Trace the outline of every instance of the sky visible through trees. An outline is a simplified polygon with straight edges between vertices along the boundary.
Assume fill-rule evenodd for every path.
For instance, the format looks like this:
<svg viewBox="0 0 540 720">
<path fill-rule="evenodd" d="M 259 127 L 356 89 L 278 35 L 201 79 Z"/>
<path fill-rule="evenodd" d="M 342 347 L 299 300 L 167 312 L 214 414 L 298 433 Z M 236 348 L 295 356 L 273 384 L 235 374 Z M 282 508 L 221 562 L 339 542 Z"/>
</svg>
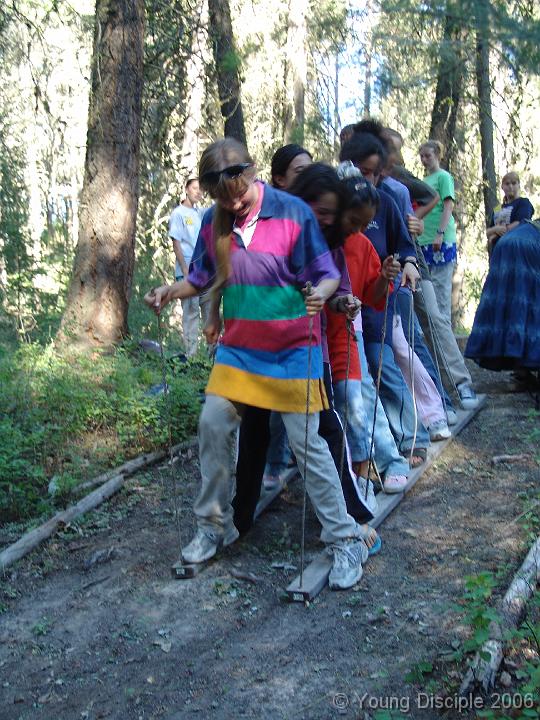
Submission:
<svg viewBox="0 0 540 720">
<path fill-rule="evenodd" d="M 436 87 L 444 87 L 452 66 L 459 67 L 459 94 L 446 99 L 454 117 L 447 145 L 448 159 L 461 195 L 456 208 L 462 244 L 461 297 L 464 325 L 469 324 L 486 266 L 483 237 L 483 183 L 495 184 L 483 176 L 479 113 L 476 42 L 480 23 L 486 35 L 489 63 L 482 87 L 489 88 L 491 107 L 483 115 L 492 131 L 496 186 L 489 189 L 499 195 L 498 180 L 510 166 L 521 172 L 523 191 L 539 206 L 540 166 L 537 150 L 540 141 L 538 57 L 540 12 L 535 2 L 484 2 L 479 16 L 470 0 L 450 0 L 434 5 L 402 0 L 353 0 L 278 0 L 220 3 L 220 17 L 213 2 L 145 0 L 144 53 L 140 126 L 140 175 L 136 187 L 135 264 L 129 311 L 139 333 L 143 315 L 138 307 L 141 289 L 151 278 L 161 282 L 171 277 L 173 263 L 165 223 L 204 146 L 232 126 L 233 114 L 242 112 L 247 143 L 266 179 L 271 153 L 286 141 L 301 140 L 320 160 L 336 162 L 339 127 L 360 118 L 367 110 L 404 134 L 406 163 L 420 174 L 417 146 L 428 137 L 434 116 Z M 96 23 L 96 5 L 88 0 L 72 5 L 62 0 L 19 0 L 0 10 L 0 141 L 3 152 L 0 170 L 0 296 L 3 332 L 21 338 L 44 328 L 54 336 L 63 312 L 81 228 L 80 202 L 85 170 L 91 66 L 103 67 L 92 40 Z"/>
</svg>

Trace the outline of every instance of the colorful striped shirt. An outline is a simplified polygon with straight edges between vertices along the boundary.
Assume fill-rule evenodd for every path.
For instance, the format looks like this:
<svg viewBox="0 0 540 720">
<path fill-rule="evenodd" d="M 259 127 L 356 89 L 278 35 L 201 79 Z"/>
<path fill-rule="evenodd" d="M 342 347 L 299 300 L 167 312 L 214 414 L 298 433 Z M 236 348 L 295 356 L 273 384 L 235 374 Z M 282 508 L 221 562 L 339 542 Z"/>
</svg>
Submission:
<svg viewBox="0 0 540 720">
<path fill-rule="evenodd" d="M 311 362 L 308 370 L 309 338 L 309 319 L 306 312 L 302 289 L 309 280 L 315 286 L 325 279 L 336 279 L 340 277 L 312 210 L 301 200 L 262 183 L 257 183 L 263 199 L 253 236 L 246 249 L 239 233 L 233 232 L 231 247 L 231 274 L 223 290 L 224 333 L 218 348 L 206 392 L 250 405 L 282 412 L 306 412 L 307 379 L 310 378 L 310 412 L 317 412 L 328 406 L 324 391 L 320 321 L 318 315 L 313 318 Z M 213 207 L 204 216 L 187 280 L 201 291 L 209 287 L 215 278 L 215 249 L 212 237 Z"/>
</svg>

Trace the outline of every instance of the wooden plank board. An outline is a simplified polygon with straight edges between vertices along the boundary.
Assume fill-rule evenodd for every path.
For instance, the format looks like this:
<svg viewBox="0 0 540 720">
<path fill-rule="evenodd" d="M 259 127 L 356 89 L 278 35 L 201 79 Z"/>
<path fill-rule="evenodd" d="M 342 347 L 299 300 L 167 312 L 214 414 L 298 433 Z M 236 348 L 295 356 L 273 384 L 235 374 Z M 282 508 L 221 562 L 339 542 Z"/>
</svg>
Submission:
<svg viewBox="0 0 540 720">
<path fill-rule="evenodd" d="M 303 576 L 303 582 L 300 586 L 300 575 L 292 581 L 286 589 L 286 593 L 289 599 L 294 602 L 303 602 L 310 601 L 317 596 L 327 583 L 333 560 L 331 556 L 325 551 L 317 555 L 313 561 L 304 569 Z"/>
<path fill-rule="evenodd" d="M 263 490 L 255 511 L 254 518 L 257 518 L 280 494 L 286 485 L 294 480 L 299 474 L 297 467 L 293 467 L 287 469 L 281 479 L 281 484 L 270 490 Z"/>
<path fill-rule="evenodd" d="M 476 408 L 468 411 L 463 409 L 457 410 L 458 421 L 452 428 L 452 436 L 448 439 L 431 444 L 428 450 L 426 461 L 419 467 L 411 471 L 408 483 L 403 493 L 387 494 L 382 492 L 377 495 L 378 509 L 375 518 L 369 523 L 372 528 L 378 528 L 386 518 L 400 503 L 408 492 L 412 489 L 419 479 L 429 468 L 442 453 L 449 444 L 483 407 L 486 401 L 486 395 L 478 395 L 479 402 Z M 304 571 L 304 583 L 300 588 L 300 575 L 295 578 L 286 589 L 286 593 L 289 599 L 294 602 L 302 602 L 313 599 L 326 585 L 331 566 L 331 557 L 324 551 L 317 555 Z"/>
</svg>

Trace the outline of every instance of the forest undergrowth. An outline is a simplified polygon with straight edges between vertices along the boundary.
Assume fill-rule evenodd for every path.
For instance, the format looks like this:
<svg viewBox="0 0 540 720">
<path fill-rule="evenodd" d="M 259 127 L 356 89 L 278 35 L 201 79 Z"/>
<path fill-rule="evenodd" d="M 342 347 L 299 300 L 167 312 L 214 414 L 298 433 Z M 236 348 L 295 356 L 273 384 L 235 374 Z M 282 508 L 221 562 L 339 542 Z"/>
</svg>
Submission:
<svg viewBox="0 0 540 720">
<path fill-rule="evenodd" d="M 34 518 L 49 514 L 75 495 L 78 484 L 143 453 L 167 446 L 169 409 L 162 392 L 163 370 L 159 353 L 145 351 L 136 340 L 126 342 L 113 353 L 94 351 L 90 354 L 73 356 L 59 353 L 52 342 L 24 342 L 16 346 L 6 343 L 0 344 L 0 382 L 3 389 L 0 401 L 0 523 L 27 523 Z M 173 443 L 180 442 L 195 433 L 201 401 L 209 370 L 209 362 L 202 356 L 186 362 L 181 353 L 169 350 L 166 354 L 167 383 L 170 389 L 170 407 Z"/>
</svg>

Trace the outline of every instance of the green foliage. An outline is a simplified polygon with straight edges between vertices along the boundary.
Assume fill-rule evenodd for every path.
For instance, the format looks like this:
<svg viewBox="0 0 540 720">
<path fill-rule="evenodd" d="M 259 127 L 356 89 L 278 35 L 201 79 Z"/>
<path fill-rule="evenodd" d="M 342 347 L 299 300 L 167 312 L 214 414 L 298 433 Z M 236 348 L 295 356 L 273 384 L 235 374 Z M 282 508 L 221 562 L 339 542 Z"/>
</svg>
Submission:
<svg viewBox="0 0 540 720">
<path fill-rule="evenodd" d="M 496 584 L 496 580 L 492 573 L 485 572 L 472 576 L 466 576 L 465 585 L 466 590 L 464 594 L 465 612 L 464 620 L 472 629 L 472 636 L 464 643 L 463 648 L 466 652 L 473 652 L 480 649 L 483 643 L 489 639 L 489 627 L 491 622 L 498 621 L 499 617 L 498 613 L 487 604 L 491 597 Z"/>
<path fill-rule="evenodd" d="M 148 388 L 161 382 L 160 358 L 136 355 L 128 349 L 119 349 L 113 357 L 95 353 L 90 357 L 67 358 L 56 353 L 52 346 L 22 345 L 13 355 L 4 351 L 0 356 L 0 381 L 3 391 L 0 403 L 0 519 L 15 521 L 46 511 L 65 498 L 79 482 L 129 458 L 164 445 L 167 438 L 168 409 L 163 395 L 144 395 Z M 168 373 L 173 441 L 180 441 L 195 433 L 200 406 L 199 395 L 206 383 L 208 368 L 206 361 L 190 361 L 174 376 L 169 366 Z M 46 491 L 51 480 L 55 491 L 53 497 Z"/>
<path fill-rule="evenodd" d="M 50 619 L 44 616 L 32 627 L 32 633 L 37 637 L 39 637 L 47 635 L 51 628 L 53 623 Z"/>
<path fill-rule="evenodd" d="M 434 669 L 432 663 L 425 661 L 421 661 L 413 666 L 410 671 L 406 674 L 404 678 L 405 682 L 419 684 L 425 681 L 425 676 L 432 673 Z"/>
</svg>

